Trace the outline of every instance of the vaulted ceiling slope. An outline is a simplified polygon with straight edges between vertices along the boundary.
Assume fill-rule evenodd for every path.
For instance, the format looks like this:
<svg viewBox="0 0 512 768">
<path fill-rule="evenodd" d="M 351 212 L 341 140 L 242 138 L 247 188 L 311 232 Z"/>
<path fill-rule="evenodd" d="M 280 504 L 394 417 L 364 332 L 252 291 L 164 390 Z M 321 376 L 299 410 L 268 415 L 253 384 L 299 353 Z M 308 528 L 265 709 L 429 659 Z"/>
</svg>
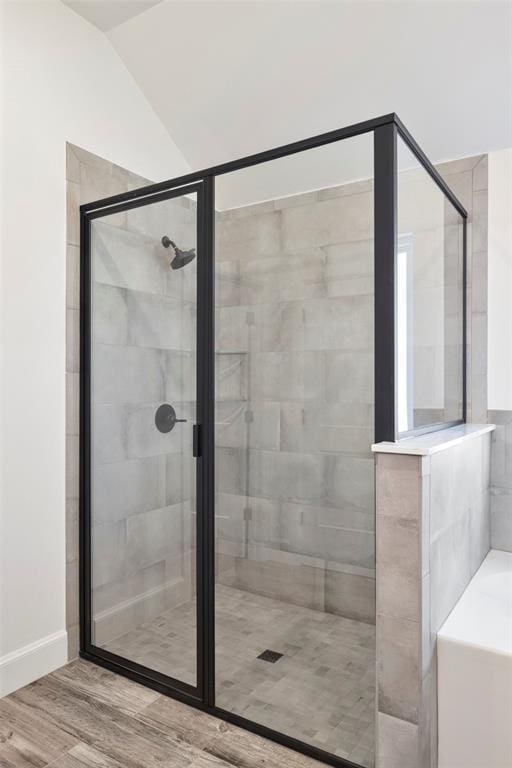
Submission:
<svg viewBox="0 0 512 768">
<path fill-rule="evenodd" d="M 395 110 L 435 162 L 512 145 L 512 4 L 508 2 L 330 2 L 322 0 L 282 2 L 165 0 L 110 30 L 108 37 L 193 168 L 204 167 Z M 328 153 L 296 174 L 311 173 L 310 189 L 329 182 L 333 162 L 343 166 L 347 179 L 368 175 L 368 148 L 354 144 L 337 157 Z M 293 192 L 282 185 L 284 165 L 259 182 L 258 198 Z"/>
<path fill-rule="evenodd" d="M 99 29 L 105 32 L 117 26 L 158 4 L 162 0 L 62 0 L 63 3 L 76 12 Z"/>
</svg>

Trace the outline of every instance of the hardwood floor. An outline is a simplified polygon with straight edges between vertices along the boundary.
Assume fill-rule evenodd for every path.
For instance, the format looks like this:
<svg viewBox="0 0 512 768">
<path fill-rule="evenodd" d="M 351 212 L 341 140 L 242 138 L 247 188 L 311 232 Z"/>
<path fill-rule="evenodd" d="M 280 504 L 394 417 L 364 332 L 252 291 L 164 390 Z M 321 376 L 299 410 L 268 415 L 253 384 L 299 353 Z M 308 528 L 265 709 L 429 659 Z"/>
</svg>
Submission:
<svg viewBox="0 0 512 768">
<path fill-rule="evenodd" d="M 151 768 L 320 768 L 323 764 L 180 703 L 88 662 L 78 660 L 0 700 L 0 768 Z"/>
</svg>

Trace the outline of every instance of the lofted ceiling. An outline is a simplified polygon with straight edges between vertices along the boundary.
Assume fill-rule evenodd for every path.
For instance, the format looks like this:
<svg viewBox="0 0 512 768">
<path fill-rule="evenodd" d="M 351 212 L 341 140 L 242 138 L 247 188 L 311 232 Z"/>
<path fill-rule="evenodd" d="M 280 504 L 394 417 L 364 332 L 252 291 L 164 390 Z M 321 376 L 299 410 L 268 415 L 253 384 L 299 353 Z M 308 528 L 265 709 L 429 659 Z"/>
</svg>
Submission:
<svg viewBox="0 0 512 768">
<path fill-rule="evenodd" d="M 162 0 L 62 0 L 63 3 L 101 30 L 105 32 L 119 25 L 158 4 Z"/>
<path fill-rule="evenodd" d="M 392 111 L 397 112 L 434 162 L 512 145 L 512 4 L 508 2 L 352 2 L 320 0 L 223 1 L 164 0 L 110 29 L 108 38 L 190 164 L 195 170 Z M 297 191 L 294 179 L 308 179 L 306 188 L 322 186 L 348 178 L 364 178 L 371 170 L 371 144 L 353 141 L 336 154 L 335 149 L 269 169 L 260 169 L 237 195 L 221 189 L 229 205 Z"/>
</svg>

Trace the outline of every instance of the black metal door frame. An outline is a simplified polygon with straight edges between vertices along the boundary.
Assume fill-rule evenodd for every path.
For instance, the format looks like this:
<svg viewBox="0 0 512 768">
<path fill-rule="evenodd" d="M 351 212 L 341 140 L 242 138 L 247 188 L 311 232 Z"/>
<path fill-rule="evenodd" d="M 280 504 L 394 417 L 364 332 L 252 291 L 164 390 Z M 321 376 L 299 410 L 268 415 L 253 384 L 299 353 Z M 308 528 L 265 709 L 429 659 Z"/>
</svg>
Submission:
<svg viewBox="0 0 512 768">
<path fill-rule="evenodd" d="M 338 768 L 358 768 L 355 764 L 311 745 L 215 706 L 215 550 L 214 546 L 215 366 L 215 329 L 214 268 L 215 246 L 215 180 L 217 176 L 367 133 L 374 133 L 375 337 L 375 442 L 396 440 L 394 286 L 397 228 L 397 136 L 401 137 L 420 163 L 463 218 L 464 319 L 463 330 L 463 422 L 466 418 L 466 211 L 396 115 L 391 114 L 163 182 L 81 205 L 80 431 L 80 656 L 190 705 Z M 90 228 L 92 219 L 194 192 L 198 194 L 197 363 L 197 428 L 195 432 L 197 499 L 197 686 L 191 686 L 99 648 L 91 643 L 91 541 L 90 454 L 91 448 L 90 377 L 91 311 Z"/>
<path fill-rule="evenodd" d="M 211 180 L 207 179 L 161 192 L 107 205 L 103 205 L 81 212 L 80 383 L 80 652 L 85 658 L 111 665 L 124 674 L 135 675 L 147 684 L 180 698 L 196 702 L 204 702 L 208 688 L 207 642 L 205 628 L 207 624 L 206 604 L 207 576 L 209 564 L 204 554 L 209 540 L 208 524 L 212 512 L 206 508 L 209 504 L 210 470 L 206 456 L 206 446 L 212 439 L 213 415 L 210 406 L 214 396 L 207 394 L 214 362 L 208 358 L 212 343 L 209 334 L 213 309 L 209 275 L 213 263 L 209 249 L 212 241 L 208 213 L 212 209 L 211 196 Z M 91 223 L 96 219 L 133 209 L 161 202 L 189 194 L 196 194 L 197 267 L 196 396 L 196 422 L 193 426 L 196 463 L 196 588 L 197 602 L 196 625 L 196 686 L 170 677 L 94 645 L 92 641 L 92 617 L 91 500 L 90 496 L 91 478 L 91 329 L 92 319 L 91 292 Z"/>
</svg>

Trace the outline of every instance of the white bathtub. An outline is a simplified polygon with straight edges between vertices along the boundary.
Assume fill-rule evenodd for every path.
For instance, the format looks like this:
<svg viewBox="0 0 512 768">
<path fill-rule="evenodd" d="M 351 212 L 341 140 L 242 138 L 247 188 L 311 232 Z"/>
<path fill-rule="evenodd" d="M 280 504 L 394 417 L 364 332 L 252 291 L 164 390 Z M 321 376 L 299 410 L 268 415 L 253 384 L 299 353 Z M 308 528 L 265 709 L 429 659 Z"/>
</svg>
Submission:
<svg viewBox="0 0 512 768">
<path fill-rule="evenodd" d="M 512 768 L 512 553 L 491 550 L 438 634 L 438 711 L 439 733 L 439 768 Z"/>
</svg>

